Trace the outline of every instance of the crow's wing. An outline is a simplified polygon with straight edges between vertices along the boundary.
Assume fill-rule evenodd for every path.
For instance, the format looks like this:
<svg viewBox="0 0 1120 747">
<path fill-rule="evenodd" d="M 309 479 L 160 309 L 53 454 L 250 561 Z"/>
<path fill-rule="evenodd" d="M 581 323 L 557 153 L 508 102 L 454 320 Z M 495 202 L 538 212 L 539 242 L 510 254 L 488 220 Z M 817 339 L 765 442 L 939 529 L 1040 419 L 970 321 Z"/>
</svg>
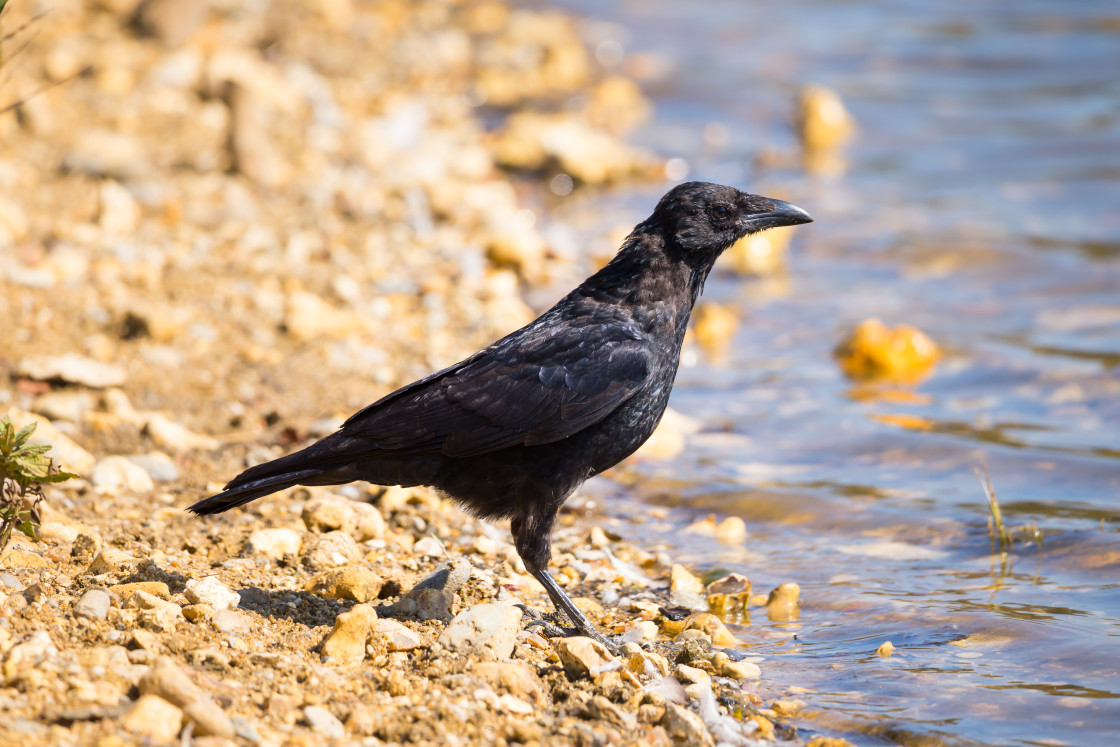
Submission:
<svg viewBox="0 0 1120 747">
<path fill-rule="evenodd" d="M 571 323 L 523 330 L 523 334 L 507 338 L 468 359 L 391 394 L 347 420 L 339 434 L 369 442 L 369 453 L 440 454 L 452 457 L 470 457 L 517 445 L 540 445 L 564 439 L 603 419 L 635 393 L 652 371 L 652 350 L 635 327 L 613 323 Z"/>
</svg>

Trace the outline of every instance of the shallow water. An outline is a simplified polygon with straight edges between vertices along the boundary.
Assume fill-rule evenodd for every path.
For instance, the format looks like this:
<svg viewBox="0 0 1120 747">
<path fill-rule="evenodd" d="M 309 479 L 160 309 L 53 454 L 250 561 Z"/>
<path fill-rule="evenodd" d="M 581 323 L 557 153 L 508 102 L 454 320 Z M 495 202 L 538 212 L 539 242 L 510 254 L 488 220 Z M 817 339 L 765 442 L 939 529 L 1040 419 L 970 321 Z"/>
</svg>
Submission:
<svg viewBox="0 0 1120 747">
<path fill-rule="evenodd" d="M 632 139 L 665 155 L 686 158 L 693 178 L 727 182 L 796 201 L 818 219 L 795 237 L 787 274 L 759 281 L 715 274 L 704 297 L 733 305 L 745 321 L 723 358 L 692 354 L 682 369 L 671 405 L 705 424 L 678 460 L 636 467 L 640 480 L 624 496 L 666 506 L 665 518 L 635 525 L 631 531 L 706 569 L 727 568 L 750 575 L 758 592 L 788 580 L 802 585 L 801 620 L 771 623 L 760 611 L 738 631 L 762 663 L 768 684 L 810 687 L 804 729 L 843 735 L 857 744 L 1114 745 L 1120 729 L 1120 209 L 1120 7 L 1098 0 L 1001 3 L 790 0 L 783 3 L 632 1 L 566 3 L 598 22 L 588 32 L 669 64 L 667 76 L 648 83 L 657 117 Z M 918 326 L 941 346 L 944 356 L 930 377 L 892 397 L 859 397 L 831 359 L 831 349 L 856 323 L 870 316 Z M 799 86 L 823 83 L 838 90 L 860 125 L 842 174 L 810 177 L 799 168 L 788 118 Z M 713 546 L 711 539 L 680 533 L 681 524 L 710 513 L 743 516 L 752 534 L 745 547 Z M 614 225 L 640 220 L 663 189 L 659 186 L 592 197 Z M 992 552 L 985 495 L 974 469 L 987 465 L 1016 544 L 1008 557 Z M 726 145 L 707 145 L 699 133 L 713 121 L 726 127 Z M 874 654 L 885 639 L 898 647 L 889 659 Z"/>
</svg>

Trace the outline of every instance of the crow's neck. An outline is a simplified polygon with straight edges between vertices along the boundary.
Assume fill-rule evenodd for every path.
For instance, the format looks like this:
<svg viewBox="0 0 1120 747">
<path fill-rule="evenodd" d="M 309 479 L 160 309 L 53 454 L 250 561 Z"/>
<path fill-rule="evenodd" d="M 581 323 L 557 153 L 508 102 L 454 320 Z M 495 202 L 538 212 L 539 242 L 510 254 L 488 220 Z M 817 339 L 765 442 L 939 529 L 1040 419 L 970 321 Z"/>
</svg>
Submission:
<svg viewBox="0 0 1120 747">
<path fill-rule="evenodd" d="M 663 236 L 646 234 L 634 231 L 611 262 L 585 281 L 579 290 L 583 296 L 604 303 L 626 307 L 643 326 L 656 327 L 668 326 L 681 335 L 712 265 L 693 267 L 682 259 L 683 251 L 667 245 Z"/>
</svg>

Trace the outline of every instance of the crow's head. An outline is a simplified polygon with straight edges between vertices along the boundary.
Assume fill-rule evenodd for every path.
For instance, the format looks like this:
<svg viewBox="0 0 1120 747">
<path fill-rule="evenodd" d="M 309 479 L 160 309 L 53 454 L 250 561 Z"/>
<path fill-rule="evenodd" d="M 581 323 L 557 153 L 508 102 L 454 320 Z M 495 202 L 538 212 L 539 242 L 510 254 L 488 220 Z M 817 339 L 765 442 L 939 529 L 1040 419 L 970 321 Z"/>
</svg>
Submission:
<svg viewBox="0 0 1120 747">
<path fill-rule="evenodd" d="M 813 222 L 809 214 L 797 206 L 783 201 L 745 193 L 732 187 L 702 182 L 687 182 L 674 187 L 659 202 L 651 219 L 660 225 L 665 236 L 695 258 L 713 261 L 723 251 L 743 236 L 769 228 Z"/>
</svg>

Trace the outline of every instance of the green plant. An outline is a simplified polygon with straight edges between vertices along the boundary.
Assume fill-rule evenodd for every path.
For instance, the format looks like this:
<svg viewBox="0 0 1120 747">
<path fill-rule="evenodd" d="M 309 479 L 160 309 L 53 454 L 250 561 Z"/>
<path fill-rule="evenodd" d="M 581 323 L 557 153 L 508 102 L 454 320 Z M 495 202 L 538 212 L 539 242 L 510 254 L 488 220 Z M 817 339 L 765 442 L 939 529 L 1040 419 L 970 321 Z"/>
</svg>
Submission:
<svg viewBox="0 0 1120 747">
<path fill-rule="evenodd" d="M 37 423 L 31 423 L 17 432 L 8 415 L 4 415 L 0 420 L 0 523 L 0 550 L 7 546 L 13 530 L 18 530 L 29 536 L 34 536 L 40 521 L 38 506 L 43 499 L 42 485 L 48 483 L 59 483 L 78 476 L 74 474 L 60 471 L 54 467 L 53 460 L 45 455 L 51 448 L 50 444 L 31 445 L 27 443 L 36 428 Z"/>
</svg>

